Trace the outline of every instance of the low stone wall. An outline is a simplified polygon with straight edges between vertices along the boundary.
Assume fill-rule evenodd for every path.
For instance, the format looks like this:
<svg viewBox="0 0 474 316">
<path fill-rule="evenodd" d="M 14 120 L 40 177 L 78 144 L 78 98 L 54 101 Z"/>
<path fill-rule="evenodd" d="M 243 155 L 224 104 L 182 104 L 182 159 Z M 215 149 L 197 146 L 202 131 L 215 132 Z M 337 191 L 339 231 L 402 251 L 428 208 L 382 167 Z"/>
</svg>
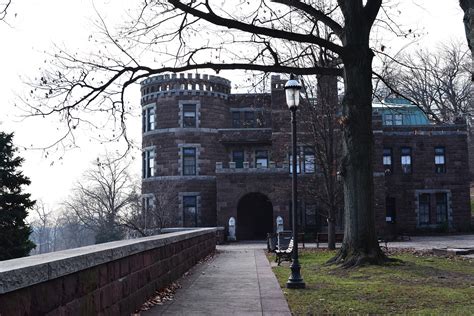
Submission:
<svg viewBox="0 0 474 316">
<path fill-rule="evenodd" d="M 225 243 L 225 227 L 219 226 L 220 227 L 215 227 L 216 231 L 215 230 L 216 236 L 216 244 L 219 245 Z M 165 233 L 165 234 L 177 232 L 188 231 L 196 229 L 194 228 L 179 227 L 175 228 L 165 228 L 161 229 L 161 233 Z"/>
<path fill-rule="evenodd" d="M 0 262 L 0 316 L 21 315 L 95 315 L 101 313 L 108 315 L 128 315 L 135 310 L 158 289 L 177 279 L 200 260 L 214 251 L 216 243 L 216 228 L 202 228 L 190 231 L 178 232 L 143 238 L 113 242 Z"/>
</svg>

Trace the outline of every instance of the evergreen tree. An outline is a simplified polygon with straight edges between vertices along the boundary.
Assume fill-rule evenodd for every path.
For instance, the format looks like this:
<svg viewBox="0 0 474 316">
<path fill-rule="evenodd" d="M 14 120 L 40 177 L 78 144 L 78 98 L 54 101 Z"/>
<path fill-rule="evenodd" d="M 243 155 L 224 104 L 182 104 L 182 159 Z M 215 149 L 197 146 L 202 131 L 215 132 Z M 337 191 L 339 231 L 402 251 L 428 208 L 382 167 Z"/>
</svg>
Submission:
<svg viewBox="0 0 474 316">
<path fill-rule="evenodd" d="M 30 194 L 22 192 L 22 185 L 30 185 L 30 180 L 19 170 L 24 158 L 14 156 L 16 150 L 12 145 L 13 134 L 7 134 L 0 131 L 0 260 L 6 260 L 26 256 L 36 245 L 28 239 L 32 231 L 28 224 L 24 221 L 28 214 L 28 209 L 32 208 L 35 202 L 30 199 Z"/>
</svg>

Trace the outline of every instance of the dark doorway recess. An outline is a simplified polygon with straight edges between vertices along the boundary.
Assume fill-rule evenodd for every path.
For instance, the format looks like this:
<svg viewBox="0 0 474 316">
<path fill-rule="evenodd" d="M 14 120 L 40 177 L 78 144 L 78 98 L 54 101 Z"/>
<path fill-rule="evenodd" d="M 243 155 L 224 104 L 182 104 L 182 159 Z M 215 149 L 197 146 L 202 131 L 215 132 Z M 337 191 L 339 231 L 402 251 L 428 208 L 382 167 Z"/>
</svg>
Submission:
<svg viewBox="0 0 474 316">
<path fill-rule="evenodd" d="M 237 240 L 246 240 L 265 239 L 267 233 L 273 232 L 273 207 L 268 197 L 260 193 L 249 193 L 242 197 L 238 203 L 237 212 Z"/>
</svg>

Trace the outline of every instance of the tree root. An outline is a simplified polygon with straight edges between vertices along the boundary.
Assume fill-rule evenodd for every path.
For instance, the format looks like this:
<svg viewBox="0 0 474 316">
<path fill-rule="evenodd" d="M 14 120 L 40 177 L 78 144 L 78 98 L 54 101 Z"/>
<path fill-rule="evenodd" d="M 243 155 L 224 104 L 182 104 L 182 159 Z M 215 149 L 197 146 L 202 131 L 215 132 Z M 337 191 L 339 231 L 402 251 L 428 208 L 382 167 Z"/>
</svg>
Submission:
<svg viewBox="0 0 474 316">
<path fill-rule="evenodd" d="M 366 265 L 383 265 L 388 263 L 399 262 L 404 262 L 399 259 L 391 258 L 387 257 L 383 251 L 378 247 L 367 252 L 365 249 L 349 249 L 344 243 L 339 252 L 334 257 L 327 261 L 326 265 L 338 265 L 344 268 L 351 268 Z"/>
</svg>

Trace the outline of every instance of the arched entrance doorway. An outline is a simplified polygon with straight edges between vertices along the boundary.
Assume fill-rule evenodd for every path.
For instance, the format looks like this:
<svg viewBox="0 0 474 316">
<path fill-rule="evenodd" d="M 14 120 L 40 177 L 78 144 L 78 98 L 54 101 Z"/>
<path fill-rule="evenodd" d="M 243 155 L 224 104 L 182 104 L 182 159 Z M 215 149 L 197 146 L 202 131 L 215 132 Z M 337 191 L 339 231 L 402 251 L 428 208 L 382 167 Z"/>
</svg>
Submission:
<svg viewBox="0 0 474 316">
<path fill-rule="evenodd" d="M 263 239 L 266 238 L 266 234 L 273 232 L 273 207 L 268 197 L 260 193 L 249 193 L 242 197 L 239 202 L 237 208 L 237 240 Z"/>
</svg>

